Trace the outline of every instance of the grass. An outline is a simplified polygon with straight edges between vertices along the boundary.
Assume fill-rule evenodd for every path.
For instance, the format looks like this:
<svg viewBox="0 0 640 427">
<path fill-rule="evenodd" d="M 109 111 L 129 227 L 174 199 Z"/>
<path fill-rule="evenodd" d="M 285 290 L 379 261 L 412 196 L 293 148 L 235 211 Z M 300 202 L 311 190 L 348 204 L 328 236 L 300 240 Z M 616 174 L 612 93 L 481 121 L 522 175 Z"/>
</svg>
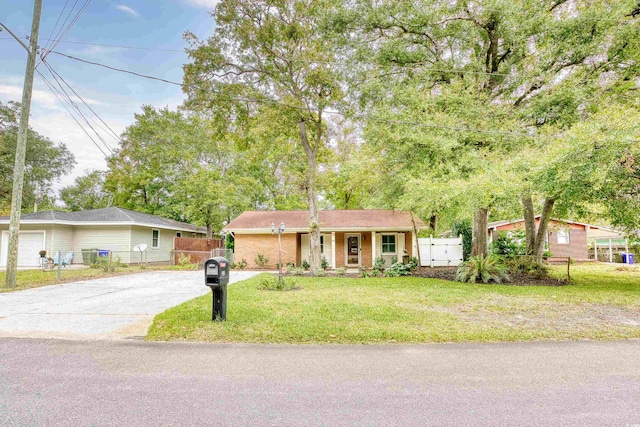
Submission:
<svg viewBox="0 0 640 427">
<path fill-rule="evenodd" d="M 374 278 L 362 279 L 329 277 L 319 278 L 304 277 L 296 278 L 300 290 L 285 292 L 257 290 L 265 275 L 229 286 L 227 322 L 211 322 L 211 296 L 207 295 L 184 303 L 157 316 L 147 336 L 148 340 L 273 343 L 357 343 L 361 344 L 469 341 L 512 341 L 550 339 L 603 339 L 640 338 L 640 269 L 590 264 L 572 266 L 573 283 L 569 286 L 553 287 L 464 284 L 441 280 L 413 278 Z M 554 272 L 560 277 L 562 268 Z"/>
</svg>

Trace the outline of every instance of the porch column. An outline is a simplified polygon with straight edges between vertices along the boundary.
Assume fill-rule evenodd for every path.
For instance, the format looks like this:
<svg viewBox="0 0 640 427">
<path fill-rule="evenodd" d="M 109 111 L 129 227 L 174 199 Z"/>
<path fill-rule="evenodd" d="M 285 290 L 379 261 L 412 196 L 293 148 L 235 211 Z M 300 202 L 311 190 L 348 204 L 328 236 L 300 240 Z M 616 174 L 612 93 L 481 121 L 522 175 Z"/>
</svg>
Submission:
<svg viewBox="0 0 640 427">
<path fill-rule="evenodd" d="M 372 265 L 375 264 L 376 256 L 376 246 L 377 248 L 376 239 L 376 232 L 372 230 L 371 232 L 371 236 L 372 254 Z"/>
<path fill-rule="evenodd" d="M 597 240 L 597 236 L 594 240 L 594 249 L 595 261 L 598 261 L 598 251 Z"/>
<path fill-rule="evenodd" d="M 335 232 L 332 232 L 331 234 L 331 238 L 332 258 L 332 269 L 336 269 L 336 243 Z"/>
<path fill-rule="evenodd" d="M 609 262 L 612 263 L 613 261 L 613 256 L 612 243 L 612 239 L 610 236 L 609 241 Z"/>
<path fill-rule="evenodd" d="M 411 232 L 412 240 L 412 252 L 411 256 L 414 257 L 418 257 L 418 245 L 416 233 L 413 231 Z M 420 260 L 418 260 L 418 264 L 420 264 Z"/>
</svg>

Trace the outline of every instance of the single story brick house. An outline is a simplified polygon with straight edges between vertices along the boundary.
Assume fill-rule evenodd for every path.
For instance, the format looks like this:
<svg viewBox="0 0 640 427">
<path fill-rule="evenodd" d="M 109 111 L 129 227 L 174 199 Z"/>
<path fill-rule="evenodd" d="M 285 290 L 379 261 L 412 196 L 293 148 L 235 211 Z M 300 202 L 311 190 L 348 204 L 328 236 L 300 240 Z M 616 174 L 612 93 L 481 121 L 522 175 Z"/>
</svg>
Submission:
<svg viewBox="0 0 640 427">
<path fill-rule="evenodd" d="M 69 252 L 74 252 L 72 263 L 79 264 L 83 263 L 82 249 L 100 249 L 112 252 L 114 256 L 118 255 L 123 263 L 134 263 L 140 261 L 140 254 L 133 251 L 133 246 L 143 243 L 148 245 L 144 255 L 146 262 L 166 262 L 170 260 L 174 237 L 205 237 L 206 229 L 191 224 L 175 221 L 157 216 L 116 207 L 81 211 L 76 212 L 46 211 L 21 215 L 18 255 L 18 267 L 37 267 L 40 262 L 38 252 L 45 249 L 51 257 L 57 251 L 61 251 L 63 255 Z M 0 217 L 0 268 L 6 267 L 8 254 L 9 224 L 9 216 Z"/>
<path fill-rule="evenodd" d="M 568 220 L 555 219 L 551 218 L 549 222 L 547 233 L 545 237 L 546 244 L 548 249 L 554 257 L 570 257 L 577 260 L 588 260 L 588 240 L 596 237 L 611 236 L 623 236 L 619 232 L 610 228 Z M 492 241 L 500 231 L 508 231 L 518 229 L 525 230 L 524 218 L 516 220 L 512 220 L 492 222 L 488 224 L 488 228 L 489 240 Z M 540 214 L 535 217 L 537 230 L 540 220 Z"/>
<path fill-rule="evenodd" d="M 401 260 L 406 251 L 410 257 L 417 256 L 417 237 L 415 232 L 426 225 L 416 217 L 415 227 L 410 213 L 394 210 L 326 210 L 319 212 L 321 239 L 321 254 L 327 261 L 330 268 L 347 267 L 372 266 L 375 259 L 382 256 L 388 266 L 394 258 Z M 278 260 L 278 233 L 272 233 L 272 222 L 277 229 L 281 223 L 285 223 L 285 231 L 281 234 L 283 264 L 292 263 L 300 267 L 304 261 L 309 259 L 310 248 L 309 219 L 308 211 L 249 211 L 243 213 L 224 227 L 223 232 L 231 233 L 234 238 L 234 258 L 236 262 L 246 260 L 249 268 L 257 268 L 256 259 L 259 254 L 268 259 L 267 267 L 276 267 Z"/>
</svg>

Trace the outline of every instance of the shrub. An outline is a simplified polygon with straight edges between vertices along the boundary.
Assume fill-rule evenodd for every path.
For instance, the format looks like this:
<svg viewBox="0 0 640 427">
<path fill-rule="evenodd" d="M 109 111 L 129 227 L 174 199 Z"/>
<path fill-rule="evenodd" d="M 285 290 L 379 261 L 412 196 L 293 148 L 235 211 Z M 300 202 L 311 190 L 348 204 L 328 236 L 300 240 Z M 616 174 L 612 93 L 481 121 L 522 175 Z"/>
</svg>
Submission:
<svg viewBox="0 0 640 427">
<path fill-rule="evenodd" d="M 97 268 L 101 269 L 106 272 L 116 272 L 117 268 L 122 266 L 120 261 L 122 260 L 119 256 L 111 257 L 97 257 L 95 262 L 91 266 L 91 268 Z"/>
<path fill-rule="evenodd" d="M 507 272 L 508 268 L 503 264 L 501 258 L 495 255 L 491 254 L 486 257 L 480 256 L 471 257 L 458 268 L 456 276 L 456 280 L 460 282 L 466 282 L 475 283 L 479 280 L 486 284 L 492 281 L 498 283 L 510 280 Z"/>
<path fill-rule="evenodd" d="M 411 268 L 409 264 L 403 264 L 400 262 L 395 262 L 388 268 L 385 271 L 386 277 L 390 277 L 409 276 L 411 272 Z"/>
<path fill-rule="evenodd" d="M 525 231 L 521 229 L 517 229 L 509 231 L 500 231 L 491 244 L 491 252 L 495 254 L 504 256 L 506 257 L 521 256 L 526 254 L 526 240 Z"/>
<path fill-rule="evenodd" d="M 392 265 L 398 262 L 398 260 L 397 256 L 393 256 L 391 259 L 391 263 Z"/>
<path fill-rule="evenodd" d="M 369 277 L 369 274 L 367 270 L 368 269 L 367 266 L 360 266 L 359 268 L 358 266 L 359 273 L 360 271 L 360 276 L 361 278 L 365 278 Z"/>
<path fill-rule="evenodd" d="M 308 260 L 303 260 L 302 262 L 302 266 L 304 269 L 305 270 L 309 270 L 310 266 L 310 264 L 306 261 Z"/>
<path fill-rule="evenodd" d="M 461 221 L 457 221 L 452 224 L 452 234 L 455 238 L 462 234 L 463 246 L 463 258 L 465 261 L 469 259 L 471 253 L 472 233 L 472 224 L 470 219 L 466 219 Z"/>
<path fill-rule="evenodd" d="M 255 263 L 258 267 L 262 267 L 268 263 L 269 261 L 268 257 L 260 253 L 258 253 L 254 259 Z"/>
<path fill-rule="evenodd" d="M 412 272 L 417 269 L 419 265 L 419 261 L 417 257 L 411 257 L 409 264 L 410 269 Z"/>
<path fill-rule="evenodd" d="M 321 261 L 321 267 L 324 271 L 325 270 L 327 269 L 329 265 L 327 259 L 323 257 Z"/>
<path fill-rule="evenodd" d="M 340 277 L 344 277 L 346 273 L 346 268 L 342 267 L 340 267 L 335 269 L 335 274 Z"/>
<path fill-rule="evenodd" d="M 374 264 L 372 268 L 374 272 L 383 272 L 385 269 L 386 268 L 384 258 L 380 256 L 376 258 Z"/>
<path fill-rule="evenodd" d="M 258 288 L 259 290 L 280 291 L 289 291 L 293 290 L 302 289 L 297 284 L 296 280 L 291 278 L 284 278 L 280 282 L 277 276 L 267 276 L 260 281 Z"/>
<path fill-rule="evenodd" d="M 322 277 L 326 276 L 326 271 L 321 269 L 322 270 L 317 270 L 314 274 L 315 277 Z"/>
<path fill-rule="evenodd" d="M 242 258 L 240 262 L 236 263 L 235 262 L 235 267 L 241 270 L 246 268 L 248 264 L 246 260 L 246 259 Z"/>
<path fill-rule="evenodd" d="M 537 262 L 534 256 L 523 256 L 521 257 L 515 257 L 506 260 L 506 264 L 510 272 L 513 273 L 517 272 L 538 279 L 549 277 L 549 268 L 546 266 Z"/>
<path fill-rule="evenodd" d="M 287 273 L 294 276 L 300 276 L 304 275 L 305 271 L 305 269 L 301 267 L 295 267 L 289 268 L 288 266 L 287 271 Z"/>
<path fill-rule="evenodd" d="M 192 263 L 189 255 L 179 254 L 178 262 L 177 265 L 179 269 L 184 270 L 197 270 L 198 268 L 198 264 L 196 263 Z"/>
</svg>

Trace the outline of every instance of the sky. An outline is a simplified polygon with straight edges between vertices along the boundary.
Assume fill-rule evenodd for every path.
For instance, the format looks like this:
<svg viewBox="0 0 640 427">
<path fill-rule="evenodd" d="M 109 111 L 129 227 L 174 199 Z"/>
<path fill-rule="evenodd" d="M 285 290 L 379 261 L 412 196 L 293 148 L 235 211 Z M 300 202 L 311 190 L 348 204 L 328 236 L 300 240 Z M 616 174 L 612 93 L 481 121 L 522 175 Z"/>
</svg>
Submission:
<svg viewBox="0 0 640 427">
<path fill-rule="evenodd" d="M 218 0 L 92 0 L 54 50 L 82 59 L 178 82 L 182 82 L 182 65 L 188 62 L 183 34 L 188 29 L 202 39 L 213 34 L 214 21 L 209 13 L 215 6 Z M 180 87 L 131 75 L 84 63 L 52 53 L 47 56 L 47 62 L 117 135 L 134 122 L 134 114 L 140 112 L 142 104 L 175 109 L 184 99 Z M 87 136 L 47 86 L 44 80 L 36 72 L 29 126 L 56 143 L 64 143 L 74 155 L 77 163 L 72 173 L 52 185 L 57 190 L 72 184 L 76 177 L 83 175 L 89 170 L 106 169 L 105 156 Z M 25 50 L 5 30 L 0 35 L 0 102 L 21 101 L 27 56 Z M 43 0 L 39 46 L 46 47 L 59 30 L 53 31 L 59 16 L 58 29 L 68 15 L 71 6 L 77 4 L 65 28 L 86 0 Z M 30 34 L 34 0 L 0 0 L 0 21 L 22 39 Z M 92 124 L 104 138 L 109 149 L 92 133 L 93 138 L 106 154 L 118 146 L 117 139 L 94 117 Z M 46 67 L 41 63 L 37 69 L 50 81 L 56 84 Z M 72 96 L 89 118 L 90 113 L 76 97 Z M 125 47 L 137 47 L 146 49 L 133 49 Z M 65 2 L 67 7 L 61 16 Z"/>
</svg>

